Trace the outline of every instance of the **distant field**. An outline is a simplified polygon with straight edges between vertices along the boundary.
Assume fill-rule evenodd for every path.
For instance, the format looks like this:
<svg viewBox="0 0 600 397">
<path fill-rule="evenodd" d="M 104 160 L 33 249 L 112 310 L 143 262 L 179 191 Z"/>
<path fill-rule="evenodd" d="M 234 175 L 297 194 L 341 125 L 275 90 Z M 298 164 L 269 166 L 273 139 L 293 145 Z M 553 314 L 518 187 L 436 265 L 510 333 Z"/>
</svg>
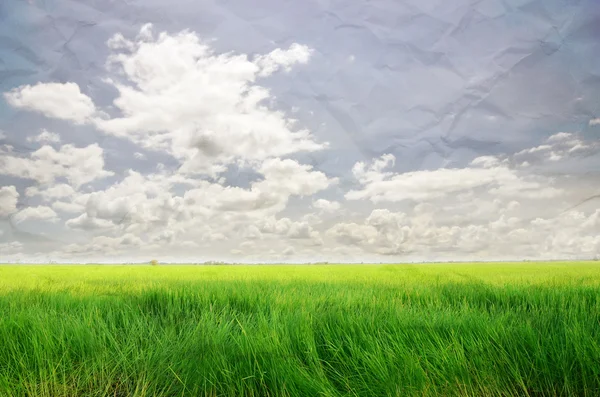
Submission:
<svg viewBox="0 0 600 397">
<path fill-rule="evenodd" d="M 222 266 L 150 266 L 98 265 L 0 266 L 0 396 L 375 396 L 600 396 L 600 262 L 388 265 Z"/>
</svg>

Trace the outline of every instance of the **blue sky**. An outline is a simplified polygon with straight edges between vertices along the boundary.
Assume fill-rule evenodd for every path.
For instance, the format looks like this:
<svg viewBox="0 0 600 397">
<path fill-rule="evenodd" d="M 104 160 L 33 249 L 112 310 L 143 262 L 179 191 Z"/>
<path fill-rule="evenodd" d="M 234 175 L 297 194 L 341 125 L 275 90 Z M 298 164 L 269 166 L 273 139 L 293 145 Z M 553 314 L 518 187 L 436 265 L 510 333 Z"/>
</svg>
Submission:
<svg viewBox="0 0 600 397">
<path fill-rule="evenodd" d="M 0 5 L 0 199 L 0 257 L 10 261 L 117 261 L 157 259 L 167 261 L 352 261 L 463 260 L 591 258 L 600 250 L 600 217 L 595 199 L 577 205 L 597 193 L 600 102 L 600 4 L 593 1 L 311 1 L 124 1 L 11 0 Z"/>
</svg>

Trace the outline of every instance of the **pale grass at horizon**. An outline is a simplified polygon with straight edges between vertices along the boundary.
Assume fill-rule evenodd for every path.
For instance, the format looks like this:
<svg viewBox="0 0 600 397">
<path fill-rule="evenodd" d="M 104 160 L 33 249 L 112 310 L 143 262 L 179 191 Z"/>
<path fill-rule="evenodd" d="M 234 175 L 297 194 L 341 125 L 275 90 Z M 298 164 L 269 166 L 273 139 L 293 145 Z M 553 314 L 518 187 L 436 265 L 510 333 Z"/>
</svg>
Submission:
<svg viewBox="0 0 600 397">
<path fill-rule="evenodd" d="M 68 289 L 72 291 L 86 292 L 106 290 L 113 291 L 115 287 L 126 288 L 129 293 L 157 285 L 163 282 L 224 281 L 245 281 L 262 280 L 286 282 L 298 281 L 315 282 L 376 283 L 380 285 L 408 284 L 413 285 L 426 281 L 429 286 L 434 280 L 438 283 L 459 282 L 479 282 L 493 285 L 514 284 L 540 285 L 573 283 L 587 285 L 600 285 L 600 261 L 565 261 L 561 262 L 506 262 L 484 263 L 441 263 L 419 264 L 284 265 L 136 265 L 0 265 L 0 292 L 42 288 L 45 292 Z"/>
</svg>

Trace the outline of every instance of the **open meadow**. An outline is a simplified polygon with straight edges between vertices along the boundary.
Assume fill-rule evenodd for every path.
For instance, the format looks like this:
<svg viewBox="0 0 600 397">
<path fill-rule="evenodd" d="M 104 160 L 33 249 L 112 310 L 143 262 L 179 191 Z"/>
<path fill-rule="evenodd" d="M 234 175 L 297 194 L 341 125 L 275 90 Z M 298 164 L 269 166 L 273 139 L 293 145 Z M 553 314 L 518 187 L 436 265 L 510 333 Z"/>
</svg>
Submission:
<svg viewBox="0 0 600 397">
<path fill-rule="evenodd" d="M 562 396 L 600 396 L 600 262 L 551 262 L 537 263 L 374 265 L 155 266 L 143 265 L 0 265 L 0 396 L 64 397 L 69 396 Z"/>
</svg>

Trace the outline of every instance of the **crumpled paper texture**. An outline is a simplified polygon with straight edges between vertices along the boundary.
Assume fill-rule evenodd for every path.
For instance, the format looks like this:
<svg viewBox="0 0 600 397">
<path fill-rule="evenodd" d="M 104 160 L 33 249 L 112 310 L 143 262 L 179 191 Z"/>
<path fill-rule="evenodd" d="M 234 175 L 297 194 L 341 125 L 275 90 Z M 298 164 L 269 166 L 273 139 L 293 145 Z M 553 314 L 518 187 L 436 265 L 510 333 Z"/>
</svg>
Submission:
<svg viewBox="0 0 600 397">
<path fill-rule="evenodd" d="M 598 187 L 600 115 L 600 3 L 592 0 L 473 0 L 285 1 L 125 1 L 7 0 L 0 7 L 0 262 L 130 262 L 155 260 L 175 262 L 388 262 L 460 260 L 593 259 L 600 253 L 600 220 Z"/>
</svg>

